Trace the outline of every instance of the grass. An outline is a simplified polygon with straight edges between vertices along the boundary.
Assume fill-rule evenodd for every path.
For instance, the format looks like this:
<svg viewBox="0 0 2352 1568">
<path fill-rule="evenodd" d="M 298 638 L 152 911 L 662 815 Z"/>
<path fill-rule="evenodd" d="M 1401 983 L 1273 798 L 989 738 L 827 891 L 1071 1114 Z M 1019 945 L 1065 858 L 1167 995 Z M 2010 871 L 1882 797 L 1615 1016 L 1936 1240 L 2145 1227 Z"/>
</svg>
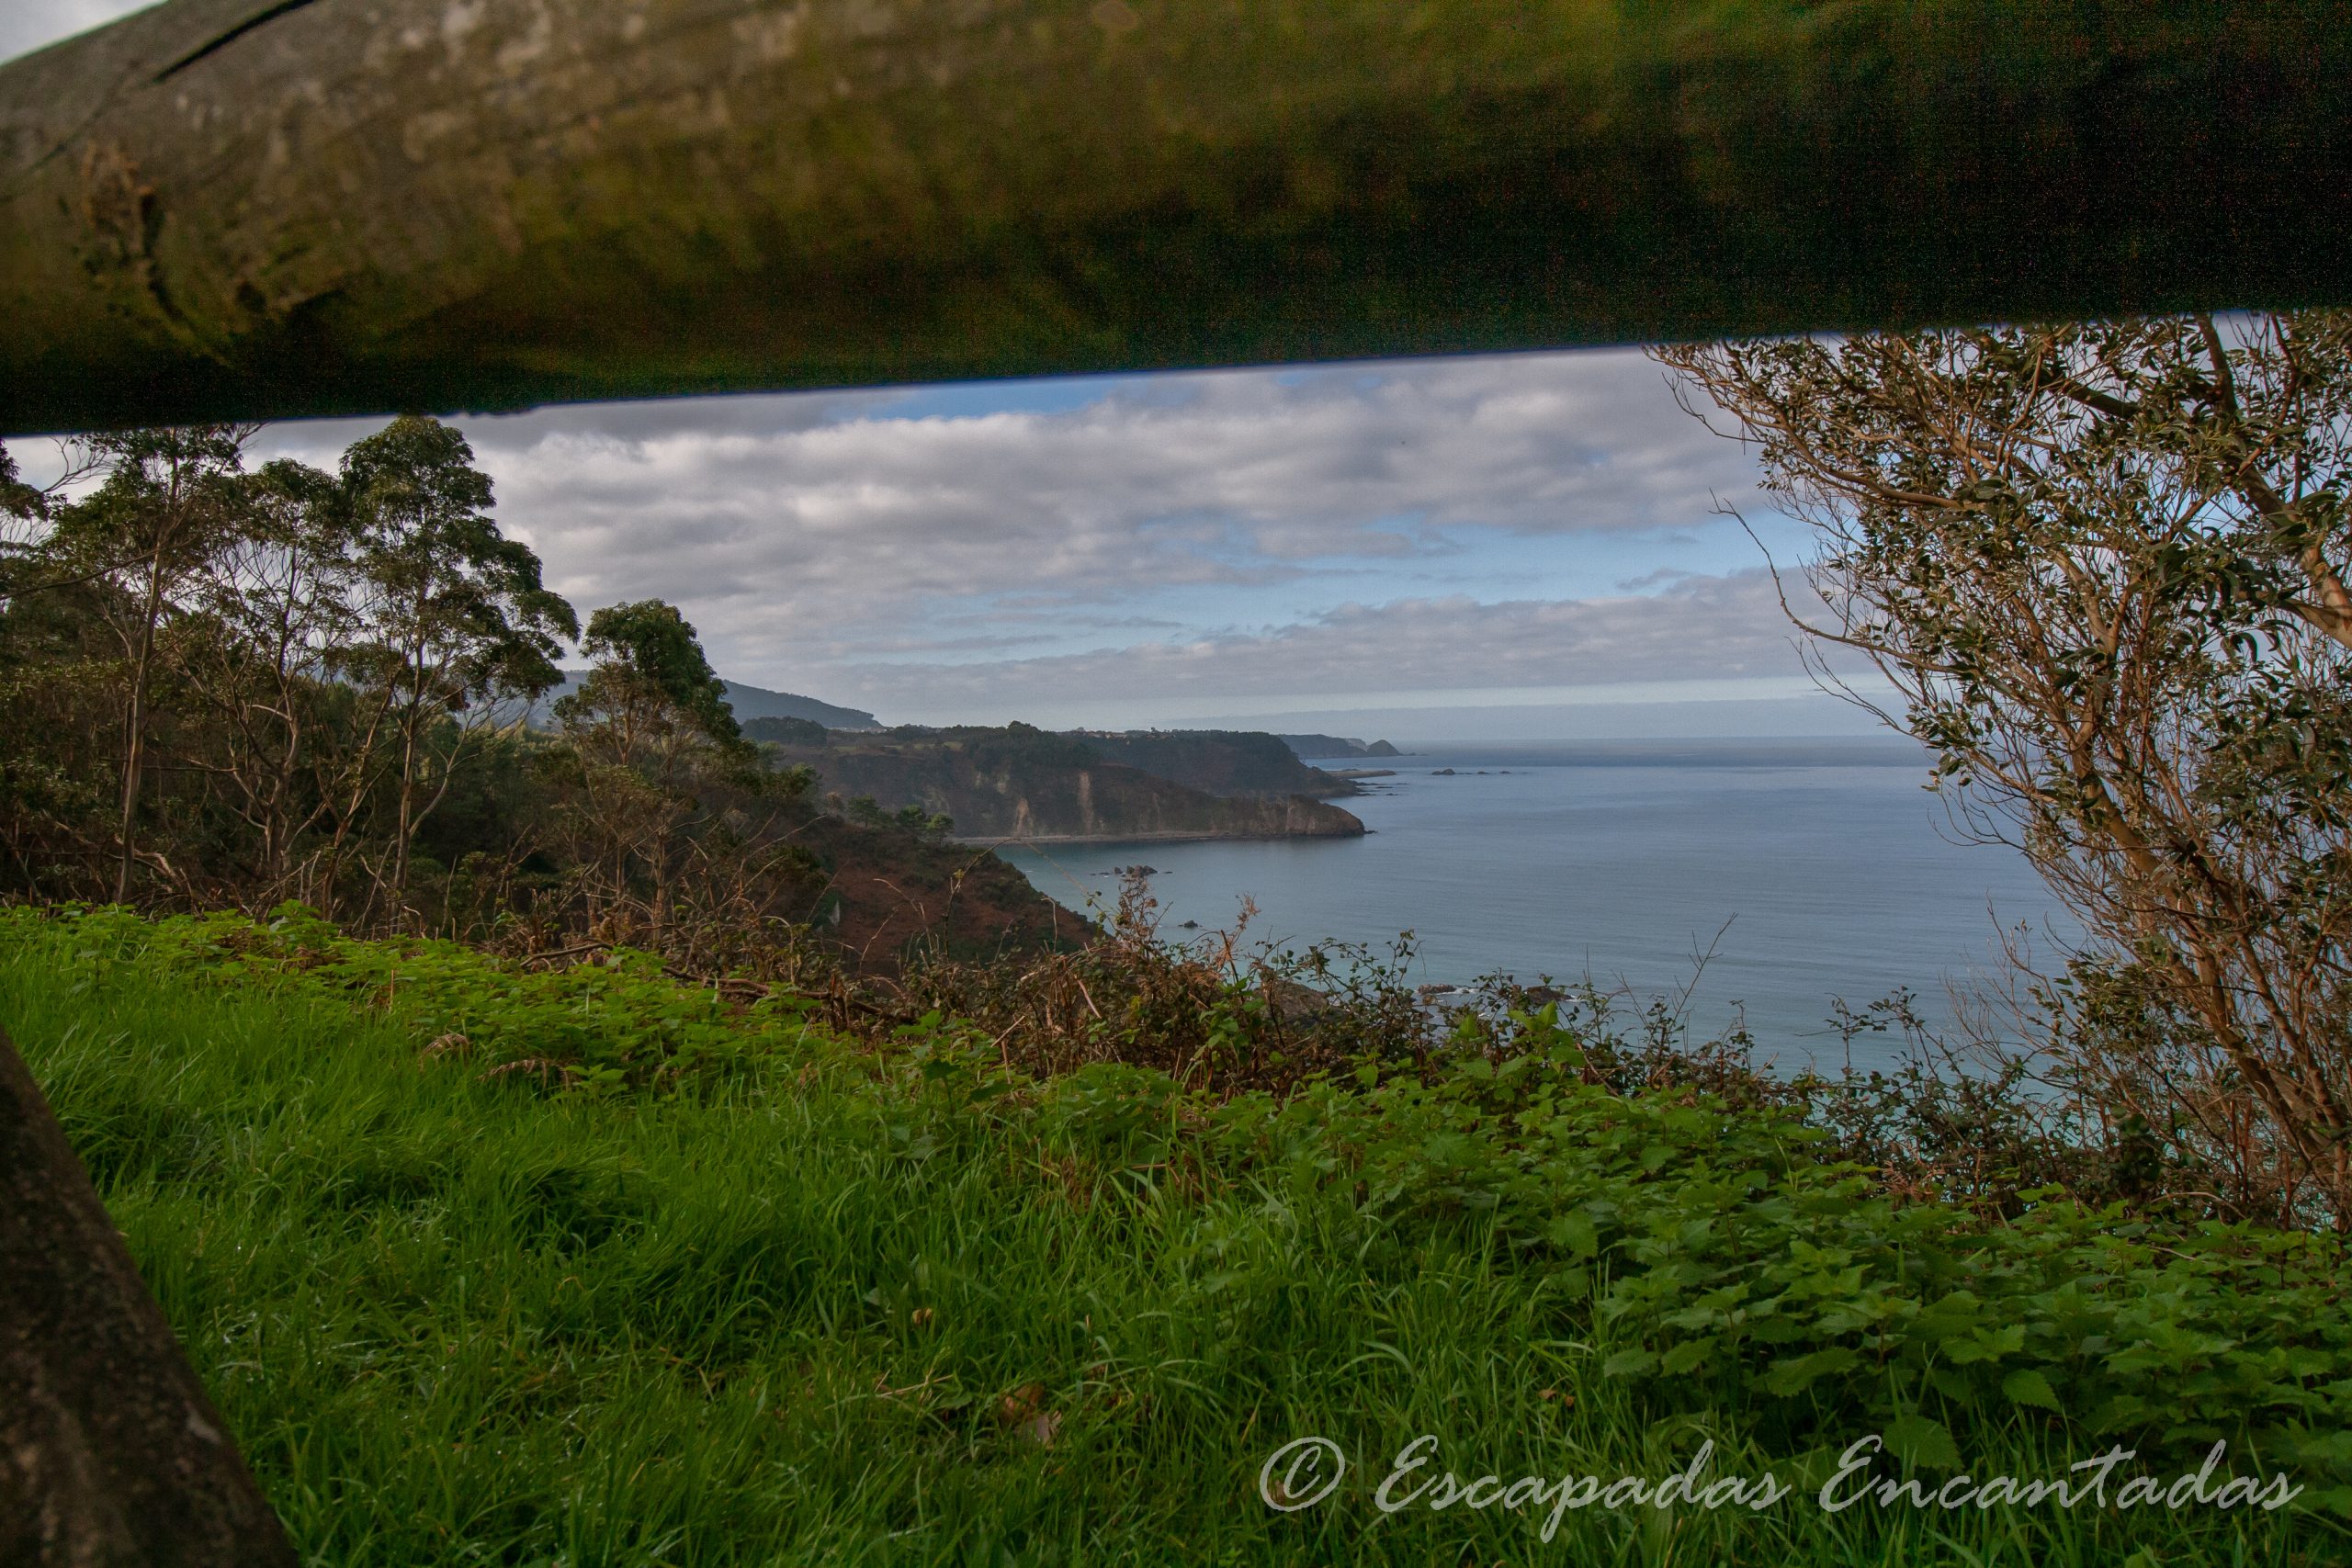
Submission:
<svg viewBox="0 0 2352 1568">
<path fill-rule="evenodd" d="M 1499 1114 L 1495 1086 L 1358 1085 L 1211 1107 L 1131 1069 L 1098 1067 L 1048 1086 L 1006 1078 L 937 1020 L 881 1056 L 826 1034 L 790 1006 L 723 1015 L 708 994 L 623 970 L 525 981 L 451 952 L 337 944 L 325 960 L 221 942 L 227 924 L 0 915 L 0 1008 L 307 1561 L 338 1564 L 1342 1562 L 2313 1563 L 2352 1560 L 2341 1517 L 2351 1373 L 2335 1250 L 2306 1239 L 2118 1236 L 2116 1217 L 2064 1215 L 1987 1235 L 1933 1206 L 1890 1207 L 1847 1172 L 1810 1170 L 1793 1129 L 1566 1091 Z M 1907 1419 L 1930 1487 L 1945 1440 L 1977 1475 L 2053 1476 L 2109 1445 L 2041 1393 L 2097 1399 L 2168 1480 L 2234 1407 L 2233 1468 L 2291 1469 L 2311 1490 L 2290 1509 L 1819 1509 L 1811 1497 L 1846 1442 Z M 1713 1438 L 1718 1476 L 1774 1472 L 1799 1489 L 1770 1510 L 1575 1510 L 1547 1544 L 1526 1511 L 1375 1507 L 1371 1495 L 1398 1449 L 1426 1432 L 1460 1472 L 1667 1476 Z M 1968 1351 L 1948 1325 L 1925 1358 L 1888 1352 L 1884 1322 L 1954 1322 L 1955 1275 L 2017 1304 L 1962 1326 L 2067 1320 L 2052 1292 L 2112 1307 L 2090 1349 Z M 1283 1442 L 1330 1437 L 1355 1465 L 1335 1496 L 1291 1515 L 1259 1501 L 1259 1468 Z M 626 1033 L 629 1021 L 694 1070 L 543 1069 L 548 1040 Z M 1774 1301 L 1821 1295 L 1823 1340 L 1760 1337 L 1762 1288 L 1728 1302 L 1736 1280 L 1778 1280 Z M 1816 1352 L 1876 1343 L 1853 1368 Z"/>
</svg>

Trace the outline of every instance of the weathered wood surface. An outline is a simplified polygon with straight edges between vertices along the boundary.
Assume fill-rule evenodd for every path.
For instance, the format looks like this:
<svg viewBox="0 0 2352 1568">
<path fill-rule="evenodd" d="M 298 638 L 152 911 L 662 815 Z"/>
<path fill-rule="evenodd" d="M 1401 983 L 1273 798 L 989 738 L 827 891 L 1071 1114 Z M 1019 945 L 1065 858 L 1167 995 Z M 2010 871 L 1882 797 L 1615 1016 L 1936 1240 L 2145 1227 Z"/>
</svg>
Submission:
<svg viewBox="0 0 2352 1568">
<path fill-rule="evenodd" d="M 2344 3 L 2093 0 L 178 0 L 0 68 L 0 433 L 210 417 L 523 405 L 552 400 L 1509 348 L 1831 325 L 2352 300 L 2352 17 Z"/>
<path fill-rule="evenodd" d="M 0 1563 L 11 1568 L 291 1568 L 297 1558 L 193 1371 L 29 1072 L 5 1035 L 0 1033 Z"/>
</svg>

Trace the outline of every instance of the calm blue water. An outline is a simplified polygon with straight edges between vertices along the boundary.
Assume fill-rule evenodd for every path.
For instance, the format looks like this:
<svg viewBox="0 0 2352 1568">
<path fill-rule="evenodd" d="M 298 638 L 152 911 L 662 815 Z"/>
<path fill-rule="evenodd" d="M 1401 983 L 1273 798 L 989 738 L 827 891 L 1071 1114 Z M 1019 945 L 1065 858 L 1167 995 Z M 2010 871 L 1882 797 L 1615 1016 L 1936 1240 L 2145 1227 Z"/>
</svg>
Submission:
<svg viewBox="0 0 2352 1568">
<path fill-rule="evenodd" d="M 1826 1066 L 1845 1058 L 1826 1023 L 1833 996 L 1859 1007 L 1901 985 L 1918 993 L 1924 1016 L 1949 1018 L 1946 981 L 1997 970 L 1996 924 L 2069 931 L 2021 856 L 2006 848 L 1957 842 L 1939 800 L 1924 792 L 1921 753 L 1903 742 L 1826 741 L 1619 743 L 1453 748 L 1399 761 L 1384 792 L 1341 802 L 1373 829 L 1363 840 L 1134 845 L 1000 851 L 1047 894 L 1074 908 L 1116 894 L 1109 868 L 1140 862 L 1154 866 L 1165 935 L 1184 936 L 1180 921 L 1229 927 L 1243 895 L 1258 903 L 1251 937 L 1387 943 L 1407 929 L 1419 938 L 1416 981 L 1463 983 L 1493 969 L 1677 993 L 1691 984 L 1696 953 L 1714 948 L 1690 998 L 1694 1027 L 1716 1030 L 1742 1013 L 1766 1055 L 1789 1066 L 1819 1053 Z M 1880 1058 L 1865 1039 L 1855 1043 L 1858 1063 Z"/>
</svg>

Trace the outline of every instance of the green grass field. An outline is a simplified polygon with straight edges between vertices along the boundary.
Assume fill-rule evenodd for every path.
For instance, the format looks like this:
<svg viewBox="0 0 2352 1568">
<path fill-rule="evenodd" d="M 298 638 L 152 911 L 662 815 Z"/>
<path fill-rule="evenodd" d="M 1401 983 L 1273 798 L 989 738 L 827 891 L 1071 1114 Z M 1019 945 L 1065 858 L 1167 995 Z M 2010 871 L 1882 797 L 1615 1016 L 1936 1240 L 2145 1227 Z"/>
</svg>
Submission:
<svg viewBox="0 0 2352 1568">
<path fill-rule="evenodd" d="M 324 1563 L 1214 1562 L 2313 1563 L 2352 1560 L 2352 1343 L 2335 1243 L 2042 1208 L 2003 1225 L 1880 1196 L 1865 1177 L 1819 1165 L 1798 1129 L 1682 1100 L 1615 1100 L 1541 1057 L 1420 1081 L 1329 1084 L 1288 1101 L 1195 1102 L 1146 1073 L 1102 1066 L 1047 1086 L 1010 1080 L 944 1021 L 879 1054 L 833 1038 L 775 1002 L 742 1012 L 630 965 L 520 977 L 456 949 L 345 942 L 312 929 L 0 912 L 0 1019 L 29 1060 L 306 1560 Z M 1373 1495 L 1399 1448 L 1427 1432 L 1459 1474 L 1669 1476 L 1713 1439 L 1712 1480 L 1771 1472 L 1795 1490 L 1772 1507 L 1576 1507 L 1542 1540 L 1544 1506 L 1380 1509 Z M 2140 1448 L 2097 1506 L 1821 1509 L 1813 1496 L 1848 1443 L 1879 1431 L 1933 1489 L 1952 1472 L 2055 1478 L 2117 1442 Z M 2288 1508 L 2112 1506 L 2123 1477 L 2180 1474 L 2217 1438 L 2232 1442 L 2224 1472 L 2285 1472 L 2306 1489 Z M 1338 1442 L 1352 1468 L 1320 1505 L 1283 1515 L 1260 1500 L 1260 1467 L 1281 1444 L 1313 1434 Z"/>
</svg>

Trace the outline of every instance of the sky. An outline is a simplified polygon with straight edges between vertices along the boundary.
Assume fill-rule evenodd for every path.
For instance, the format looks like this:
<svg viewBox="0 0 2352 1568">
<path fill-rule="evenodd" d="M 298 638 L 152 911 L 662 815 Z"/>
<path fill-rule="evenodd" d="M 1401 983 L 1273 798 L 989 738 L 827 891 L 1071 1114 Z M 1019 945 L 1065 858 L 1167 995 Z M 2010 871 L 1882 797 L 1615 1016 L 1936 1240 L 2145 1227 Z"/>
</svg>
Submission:
<svg viewBox="0 0 2352 1568">
<path fill-rule="evenodd" d="M 151 0 L 0 0 L 0 61 L 21 54 L 144 7 Z"/>
<path fill-rule="evenodd" d="M 1803 671 L 1764 557 L 1801 559 L 1805 536 L 1759 495 L 1752 457 L 1679 408 L 1666 373 L 1635 349 L 558 407 L 520 415 L 457 418 L 496 487 L 501 525 L 540 553 L 549 581 L 581 609 L 654 596 L 678 604 L 729 678 L 872 710 L 888 723 L 1005 722 L 1111 728 L 1230 723 L 1429 741 L 1638 735 L 1856 733 L 1868 717 L 1815 692 Z M 0 58 L 136 9 L 109 0 L 10 0 L 0 7 Z M 324 467 L 381 420 L 276 424 L 256 440 L 254 457 L 294 456 Z M 45 443 L 13 444 L 28 476 L 42 469 Z"/>
</svg>

